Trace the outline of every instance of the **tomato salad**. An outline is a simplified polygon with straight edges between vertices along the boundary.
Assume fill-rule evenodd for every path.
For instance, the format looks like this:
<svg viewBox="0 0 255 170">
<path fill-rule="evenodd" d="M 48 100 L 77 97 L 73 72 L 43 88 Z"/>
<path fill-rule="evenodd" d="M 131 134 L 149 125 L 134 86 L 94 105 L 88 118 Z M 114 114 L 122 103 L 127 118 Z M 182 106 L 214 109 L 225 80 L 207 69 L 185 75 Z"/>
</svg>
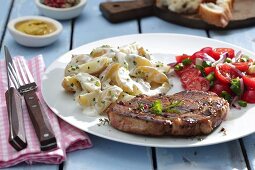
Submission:
<svg viewBox="0 0 255 170">
<path fill-rule="evenodd" d="M 234 49 L 230 48 L 217 48 L 205 47 L 191 55 L 184 54 L 176 57 L 176 63 L 174 67 L 176 73 L 180 78 L 183 88 L 187 90 L 191 90 L 210 91 L 214 92 L 218 95 L 228 100 L 231 105 L 237 108 L 243 107 L 247 106 L 247 103 L 255 103 L 255 62 L 249 56 L 245 55 L 240 51 L 235 53 Z"/>
</svg>

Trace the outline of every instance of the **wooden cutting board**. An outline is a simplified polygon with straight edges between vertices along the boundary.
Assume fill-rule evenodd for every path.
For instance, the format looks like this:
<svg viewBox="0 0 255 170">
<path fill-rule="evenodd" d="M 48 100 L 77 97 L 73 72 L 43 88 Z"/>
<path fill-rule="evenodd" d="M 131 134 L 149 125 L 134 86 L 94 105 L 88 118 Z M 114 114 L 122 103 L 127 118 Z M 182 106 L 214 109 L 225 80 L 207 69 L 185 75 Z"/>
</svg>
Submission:
<svg viewBox="0 0 255 170">
<path fill-rule="evenodd" d="M 166 21 L 180 25 L 193 28 L 204 29 L 212 29 L 225 30 L 229 29 L 242 28 L 251 26 L 255 26 L 255 0 L 235 0 L 233 12 L 233 18 L 229 23 L 227 27 L 223 28 L 217 27 L 213 25 L 208 24 L 201 19 L 197 14 L 188 15 L 178 14 L 170 11 L 164 7 L 157 7 L 153 0 L 137 0 L 135 1 L 127 1 L 109 2 L 105 2 L 100 4 L 100 9 L 104 17 L 111 22 L 116 23 L 125 21 L 133 19 L 136 19 L 149 16 L 156 16 Z"/>
</svg>

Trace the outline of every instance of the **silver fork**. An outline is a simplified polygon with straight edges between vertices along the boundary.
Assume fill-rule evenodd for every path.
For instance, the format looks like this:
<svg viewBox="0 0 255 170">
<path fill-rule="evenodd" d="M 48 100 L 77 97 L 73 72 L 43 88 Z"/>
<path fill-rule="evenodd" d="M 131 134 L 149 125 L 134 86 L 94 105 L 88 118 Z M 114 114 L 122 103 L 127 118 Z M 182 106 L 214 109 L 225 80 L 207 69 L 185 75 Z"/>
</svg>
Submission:
<svg viewBox="0 0 255 170">
<path fill-rule="evenodd" d="M 16 62 L 9 62 L 9 65 L 8 70 L 10 74 L 10 76 L 14 85 L 18 90 L 21 95 L 23 95 L 27 106 L 29 115 L 40 143 L 42 151 L 46 151 L 55 148 L 57 145 L 56 139 L 53 133 L 51 126 L 50 126 L 48 117 L 44 114 L 38 97 L 36 93 L 37 86 L 29 70 L 27 65 L 23 60 L 19 59 L 17 59 L 17 64 L 14 63 Z"/>
</svg>

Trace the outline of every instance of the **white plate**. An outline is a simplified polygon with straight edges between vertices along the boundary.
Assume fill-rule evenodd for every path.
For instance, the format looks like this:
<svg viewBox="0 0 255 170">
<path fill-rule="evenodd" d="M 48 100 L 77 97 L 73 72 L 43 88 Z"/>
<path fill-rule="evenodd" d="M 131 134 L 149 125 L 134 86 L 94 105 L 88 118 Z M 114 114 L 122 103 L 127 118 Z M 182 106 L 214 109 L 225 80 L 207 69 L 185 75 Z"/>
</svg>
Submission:
<svg viewBox="0 0 255 170">
<path fill-rule="evenodd" d="M 237 139 L 255 132 L 254 120 L 255 118 L 255 107 L 251 104 L 241 110 L 231 109 L 231 110 L 226 120 L 211 134 L 205 137 L 184 138 L 162 137 L 152 137 L 135 135 L 122 132 L 115 129 L 108 125 L 103 125 L 99 126 L 99 119 L 105 117 L 90 117 L 81 113 L 81 109 L 74 101 L 74 97 L 64 92 L 64 90 L 61 85 L 64 73 L 64 68 L 70 60 L 71 54 L 89 53 L 94 48 L 103 45 L 108 44 L 115 47 L 133 42 L 137 42 L 147 49 L 158 58 L 168 63 L 175 61 L 175 54 L 191 54 L 206 46 L 217 47 L 231 47 L 237 50 L 242 50 L 246 55 L 255 56 L 255 55 L 248 51 L 239 47 L 219 41 L 206 38 L 176 34 L 139 34 L 137 35 L 130 35 L 110 38 L 90 43 L 75 49 L 63 55 L 51 64 L 46 71 L 43 77 L 42 90 L 43 96 L 46 102 L 53 111 L 62 119 L 76 127 L 87 132 L 107 139 L 125 143 L 145 146 L 162 147 L 194 147 L 215 144 Z M 173 78 L 174 86 L 169 93 L 174 93 L 182 90 L 180 82 L 177 78 Z M 226 134 L 220 131 L 224 126 Z"/>
</svg>

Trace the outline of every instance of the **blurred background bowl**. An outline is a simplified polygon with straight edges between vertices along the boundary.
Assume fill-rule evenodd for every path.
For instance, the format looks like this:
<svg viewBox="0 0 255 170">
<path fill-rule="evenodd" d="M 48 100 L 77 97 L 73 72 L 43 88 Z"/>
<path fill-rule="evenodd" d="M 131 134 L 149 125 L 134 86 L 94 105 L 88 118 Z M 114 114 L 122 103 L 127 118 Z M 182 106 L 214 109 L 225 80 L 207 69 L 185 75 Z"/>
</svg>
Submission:
<svg viewBox="0 0 255 170">
<path fill-rule="evenodd" d="M 21 17 L 11 20 L 8 24 L 8 30 L 12 36 L 19 44 L 30 47 L 40 47 L 48 45 L 52 43 L 57 40 L 59 36 L 63 29 L 62 24 L 59 22 L 53 19 L 45 17 L 39 16 L 23 16 L 25 17 Z M 26 21 L 30 21 L 28 20 L 38 20 L 53 24 L 55 26 L 55 30 L 52 32 L 48 34 L 44 35 L 31 35 L 18 30 L 17 31 L 16 24 Z"/>
<path fill-rule="evenodd" d="M 82 12 L 85 6 L 86 6 L 87 0 L 80 0 L 80 2 L 76 5 L 72 7 L 62 8 L 57 8 L 48 6 L 42 3 L 42 0 L 35 0 L 35 3 L 39 11 L 45 16 L 59 20 L 65 20 L 74 18 L 80 15 Z"/>
</svg>

